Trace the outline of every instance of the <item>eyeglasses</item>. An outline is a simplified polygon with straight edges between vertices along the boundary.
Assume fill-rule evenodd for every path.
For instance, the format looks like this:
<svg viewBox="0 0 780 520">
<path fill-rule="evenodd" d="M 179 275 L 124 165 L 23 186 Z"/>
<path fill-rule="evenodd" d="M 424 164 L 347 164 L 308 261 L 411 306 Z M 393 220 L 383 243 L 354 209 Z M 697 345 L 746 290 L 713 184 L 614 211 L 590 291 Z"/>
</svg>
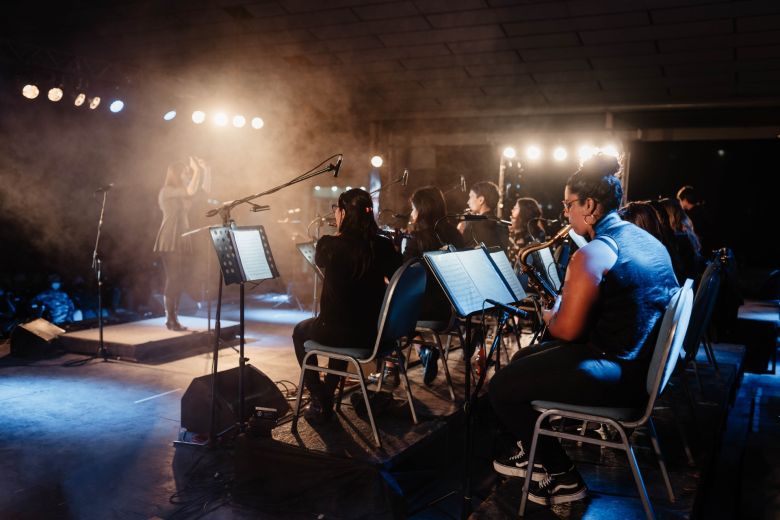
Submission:
<svg viewBox="0 0 780 520">
<path fill-rule="evenodd" d="M 576 198 L 578 199 L 575 199 L 568 201 L 565 200 L 561 201 L 563 206 L 566 211 L 568 211 L 570 210 L 573 203 L 579 201 L 580 199 Z"/>
<path fill-rule="evenodd" d="M 338 204 L 332 204 L 331 207 L 331 209 L 334 213 L 337 209 L 341 209 L 340 208 Z"/>
</svg>

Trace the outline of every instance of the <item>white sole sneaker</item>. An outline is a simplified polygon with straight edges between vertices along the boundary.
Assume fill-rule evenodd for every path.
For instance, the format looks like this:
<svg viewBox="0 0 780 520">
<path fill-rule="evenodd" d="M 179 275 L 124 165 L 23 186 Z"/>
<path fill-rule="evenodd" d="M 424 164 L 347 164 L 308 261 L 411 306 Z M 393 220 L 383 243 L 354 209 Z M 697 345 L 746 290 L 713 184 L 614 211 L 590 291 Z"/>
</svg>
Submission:
<svg viewBox="0 0 780 520">
<path fill-rule="evenodd" d="M 526 478 L 527 472 L 527 468 L 523 468 L 512 465 L 504 464 L 494 459 L 493 466 L 495 471 L 503 475 L 513 477 Z M 534 470 L 531 479 L 536 482 L 540 481 L 547 475 L 543 465 L 534 463 Z"/>
</svg>

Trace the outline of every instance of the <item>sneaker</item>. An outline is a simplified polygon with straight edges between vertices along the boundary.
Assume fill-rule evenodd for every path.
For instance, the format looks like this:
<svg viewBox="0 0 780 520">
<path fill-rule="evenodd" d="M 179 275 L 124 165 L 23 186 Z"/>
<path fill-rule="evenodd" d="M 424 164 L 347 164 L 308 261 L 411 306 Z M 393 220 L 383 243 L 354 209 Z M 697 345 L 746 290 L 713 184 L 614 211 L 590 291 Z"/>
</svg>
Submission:
<svg viewBox="0 0 780 520">
<path fill-rule="evenodd" d="M 576 469 L 572 468 L 566 472 L 547 476 L 539 482 L 533 482 L 530 486 L 528 498 L 531 502 L 542 505 L 554 505 L 566 503 L 583 499 L 587 494 L 587 487 Z"/>
<path fill-rule="evenodd" d="M 516 442 L 517 447 L 514 453 L 508 456 L 496 458 L 493 462 L 495 471 L 506 476 L 525 478 L 527 474 L 528 462 L 528 457 L 521 440 Z M 535 461 L 531 479 L 534 481 L 542 481 L 547 475 L 546 471 L 542 464 Z"/>
<path fill-rule="evenodd" d="M 315 395 L 311 395 L 309 404 L 303 413 L 304 418 L 312 425 L 321 425 L 329 422 L 333 415 L 333 408 L 332 397 L 329 399 L 323 399 Z"/>
<path fill-rule="evenodd" d="M 423 367 L 423 380 L 424 384 L 429 385 L 433 382 L 437 375 L 438 371 L 438 365 L 439 353 L 437 349 L 425 346 L 420 348 L 420 357 Z"/>
</svg>

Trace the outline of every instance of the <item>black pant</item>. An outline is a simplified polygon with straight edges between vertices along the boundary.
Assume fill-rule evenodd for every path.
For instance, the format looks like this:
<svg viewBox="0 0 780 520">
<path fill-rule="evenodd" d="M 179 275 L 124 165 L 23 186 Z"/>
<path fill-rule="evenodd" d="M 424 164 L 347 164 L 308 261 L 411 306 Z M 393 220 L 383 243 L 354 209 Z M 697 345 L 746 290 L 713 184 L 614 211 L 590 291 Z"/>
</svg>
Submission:
<svg viewBox="0 0 780 520">
<path fill-rule="evenodd" d="M 585 345 L 562 342 L 549 342 L 521 349 L 509 364 L 494 375 L 489 386 L 489 397 L 494 410 L 505 427 L 523 443 L 526 450 L 530 450 L 534 426 L 539 415 L 530 404 L 533 400 L 548 400 L 580 405 L 607 406 L 640 406 L 647 398 L 645 386 L 648 365 L 638 362 L 610 359 Z M 551 473 L 559 473 L 568 470 L 572 463 L 557 440 L 547 436 L 539 436 L 537 447 L 538 461 Z"/>
<path fill-rule="evenodd" d="M 292 337 L 296 356 L 301 367 L 305 354 L 304 343 L 308 340 L 315 340 L 325 344 L 339 345 L 329 335 L 327 330 L 318 318 L 310 318 L 299 323 L 295 326 Z M 304 384 L 312 395 L 326 403 L 332 401 L 335 390 L 340 380 L 339 376 L 331 374 L 326 374 L 324 383 L 320 380 L 318 371 L 306 371 L 304 378 Z M 347 361 L 329 358 L 328 367 L 335 370 L 345 370 L 348 365 Z M 312 355 L 309 359 L 309 364 L 317 364 L 317 357 Z"/>
</svg>

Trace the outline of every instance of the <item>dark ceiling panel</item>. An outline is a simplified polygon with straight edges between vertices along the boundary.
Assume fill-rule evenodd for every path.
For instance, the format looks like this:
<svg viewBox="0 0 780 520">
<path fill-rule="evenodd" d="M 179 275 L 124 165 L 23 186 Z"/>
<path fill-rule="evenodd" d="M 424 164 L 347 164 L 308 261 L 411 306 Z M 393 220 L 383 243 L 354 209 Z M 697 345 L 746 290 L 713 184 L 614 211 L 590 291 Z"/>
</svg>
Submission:
<svg viewBox="0 0 780 520">
<path fill-rule="evenodd" d="M 404 33 L 382 34 L 378 36 L 388 47 L 410 45 L 418 45 L 442 42 L 453 42 L 475 40 L 480 40 L 503 37 L 503 33 L 500 27 L 496 25 L 488 25 L 484 26 L 468 27 L 454 29 L 432 30 Z"/>
<path fill-rule="evenodd" d="M 504 28 L 509 36 L 539 34 L 572 31 L 590 30 L 644 26 L 650 23 L 648 15 L 644 10 L 632 12 L 590 17 L 572 18 L 561 18 L 550 20 L 504 24 Z"/>
<path fill-rule="evenodd" d="M 595 31 L 584 31 L 580 33 L 582 40 L 586 44 L 620 43 L 630 41 L 653 40 L 664 38 L 681 38 L 701 35 L 728 34 L 733 32 L 733 22 L 728 20 L 711 21 L 651 26 Z"/>
<path fill-rule="evenodd" d="M 565 17 L 567 15 L 565 7 L 562 2 L 529 4 L 518 7 L 491 9 L 485 9 L 436 15 L 432 15 L 428 17 L 432 25 L 437 28 L 459 27 L 476 25 L 517 22 Z"/>
</svg>

